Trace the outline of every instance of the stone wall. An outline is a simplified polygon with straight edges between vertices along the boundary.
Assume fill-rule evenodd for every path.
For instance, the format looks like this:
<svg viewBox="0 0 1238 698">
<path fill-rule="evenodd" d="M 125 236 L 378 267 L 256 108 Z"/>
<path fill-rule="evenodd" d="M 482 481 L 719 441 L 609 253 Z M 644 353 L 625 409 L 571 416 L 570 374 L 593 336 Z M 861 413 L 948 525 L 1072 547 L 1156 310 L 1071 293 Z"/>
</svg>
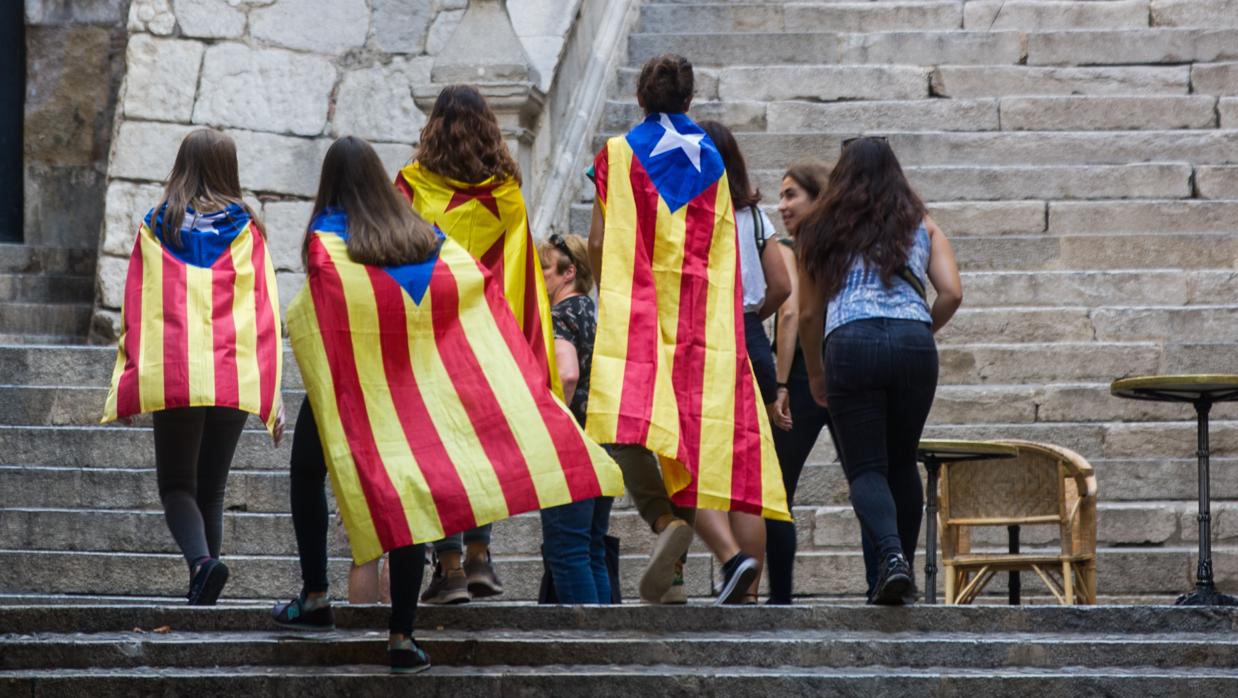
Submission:
<svg viewBox="0 0 1238 698">
<path fill-rule="evenodd" d="M 107 165 L 117 90 L 123 77 L 125 36 L 124 21 L 128 0 L 29 0 L 25 1 L 27 73 L 23 139 L 24 241 L 28 245 L 94 248 L 103 212 Z"/>
</svg>

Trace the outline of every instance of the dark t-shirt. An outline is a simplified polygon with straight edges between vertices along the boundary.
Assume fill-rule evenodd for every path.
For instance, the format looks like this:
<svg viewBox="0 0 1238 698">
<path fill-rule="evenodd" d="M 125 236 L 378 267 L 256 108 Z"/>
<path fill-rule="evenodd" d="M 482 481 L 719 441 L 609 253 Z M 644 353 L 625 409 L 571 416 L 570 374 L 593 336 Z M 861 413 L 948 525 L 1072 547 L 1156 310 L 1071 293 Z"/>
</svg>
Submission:
<svg viewBox="0 0 1238 698">
<path fill-rule="evenodd" d="M 554 335 L 556 339 L 563 339 L 571 343 L 576 350 L 579 366 L 579 379 L 573 394 L 570 398 L 569 407 L 580 424 L 584 425 L 588 398 L 591 364 L 596 332 L 596 313 L 594 301 L 589 296 L 577 295 L 568 298 L 553 306 L 551 311 Z"/>
</svg>

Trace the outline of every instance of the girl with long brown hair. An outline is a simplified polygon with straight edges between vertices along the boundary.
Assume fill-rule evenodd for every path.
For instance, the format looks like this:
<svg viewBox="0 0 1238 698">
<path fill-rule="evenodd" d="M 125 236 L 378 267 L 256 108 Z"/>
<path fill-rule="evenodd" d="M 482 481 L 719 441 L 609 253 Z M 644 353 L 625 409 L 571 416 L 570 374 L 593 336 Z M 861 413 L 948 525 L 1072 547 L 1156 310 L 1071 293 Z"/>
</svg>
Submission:
<svg viewBox="0 0 1238 698">
<path fill-rule="evenodd" d="M 190 569 L 189 604 L 214 605 L 230 571 L 221 560 L 223 505 L 227 474 L 248 413 L 258 414 L 278 444 L 284 428 L 280 386 L 282 347 L 275 274 L 258 219 L 242 198 L 235 145 L 229 137 L 210 128 L 190 132 L 181 143 L 161 201 L 146 215 L 137 236 L 127 278 L 116 369 L 103 420 L 130 423 L 133 415 L 152 412 L 158 488 L 168 526 Z"/>
<path fill-rule="evenodd" d="M 421 133 L 415 159 L 396 177 L 396 184 L 416 212 L 476 257 L 498 281 L 528 343 L 541 361 L 546 381 L 561 394 L 554 356 L 550 306 L 528 224 L 518 167 L 506 146 L 498 120 L 480 92 L 470 85 L 449 85 L 441 91 Z M 490 526 L 482 526 L 434 543 L 436 564 L 430 585 L 421 599 L 430 604 L 462 603 L 474 598 L 502 594 L 503 587 L 490 560 Z"/>
<path fill-rule="evenodd" d="M 939 363 L 933 334 L 948 322 L 962 301 L 962 288 L 953 250 L 904 176 L 896 157 L 885 138 L 867 137 L 847 141 L 830 177 L 826 195 L 799 228 L 800 337 L 813 397 L 821 406 L 829 405 L 852 504 L 867 541 L 865 560 L 871 578 L 869 603 L 897 605 L 914 601 L 913 561 L 922 517 L 923 495 L 916 459 L 917 445 L 934 398 Z M 937 293 L 930 309 L 925 290 L 930 283 Z"/>
</svg>

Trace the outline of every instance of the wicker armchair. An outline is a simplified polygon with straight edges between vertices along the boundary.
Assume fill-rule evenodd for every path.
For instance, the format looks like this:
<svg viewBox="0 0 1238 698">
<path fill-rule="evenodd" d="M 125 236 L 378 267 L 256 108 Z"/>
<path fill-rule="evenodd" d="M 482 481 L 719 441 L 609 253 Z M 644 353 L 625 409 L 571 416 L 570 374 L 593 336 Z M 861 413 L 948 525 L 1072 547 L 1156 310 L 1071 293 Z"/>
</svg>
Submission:
<svg viewBox="0 0 1238 698">
<path fill-rule="evenodd" d="M 940 510 L 942 559 L 945 570 L 945 595 L 947 604 L 966 604 L 972 602 L 998 571 L 1034 571 L 1062 605 L 1096 603 L 1096 480 L 1091 465 L 1080 455 L 1066 448 L 1020 440 L 1005 440 L 998 442 L 1019 448 L 1019 456 L 1013 459 L 950 463 L 941 465 Z M 981 526 L 1039 525 L 1057 524 L 1060 531 L 1060 552 L 975 554 L 971 549 L 971 527 Z"/>
</svg>

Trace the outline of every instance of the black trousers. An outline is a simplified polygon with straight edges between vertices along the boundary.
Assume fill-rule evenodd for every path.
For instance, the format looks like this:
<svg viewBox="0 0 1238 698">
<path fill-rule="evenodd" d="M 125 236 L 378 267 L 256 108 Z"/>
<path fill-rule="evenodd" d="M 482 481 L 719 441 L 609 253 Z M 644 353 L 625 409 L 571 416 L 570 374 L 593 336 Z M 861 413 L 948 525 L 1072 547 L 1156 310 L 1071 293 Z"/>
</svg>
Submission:
<svg viewBox="0 0 1238 698">
<path fill-rule="evenodd" d="M 157 484 L 168 527 L 192 571 L 194 565 L 205 558 L 218 558 L 221 552 L 222 524 L 226 482 L 234 452 L 247 418 L 247 412 L 221 407 L 191 407 L 165 410 L 153 413 L 154 438 Z"/>
<path fill-rule="evenodd" d="M 290 489 L 291 509 L 303 580 L 303 593 L 326 592 L 329 586 L 327 571 L 327 537 L 329 516 L 325 493 L 327 469 L 320 439 L 309 401 L 304 399 L 295 426 L 290 467 Z M 423 543 L 390 550 L 388 560 L 392 606 L 389 627 L 390 632 L 412 635 L 425 564 L 425 553 Z"/>
<path fill-rule="evenodd" d="M 865 560 L 870 589 L 876 580 L 878 557 L 901 551 L 913 563 L 923 514 L 923 488 L 916 459 L 917 446 L 934 399 L 938 373 L 938 356 L 935 342 L 926 322 L 878 318 L 855 321 L 841 326 L 828 336 L 825 351 L 828 398 L 844 469 L 850 486 L 850 497 L 865 538 Z"/>
</svg>

